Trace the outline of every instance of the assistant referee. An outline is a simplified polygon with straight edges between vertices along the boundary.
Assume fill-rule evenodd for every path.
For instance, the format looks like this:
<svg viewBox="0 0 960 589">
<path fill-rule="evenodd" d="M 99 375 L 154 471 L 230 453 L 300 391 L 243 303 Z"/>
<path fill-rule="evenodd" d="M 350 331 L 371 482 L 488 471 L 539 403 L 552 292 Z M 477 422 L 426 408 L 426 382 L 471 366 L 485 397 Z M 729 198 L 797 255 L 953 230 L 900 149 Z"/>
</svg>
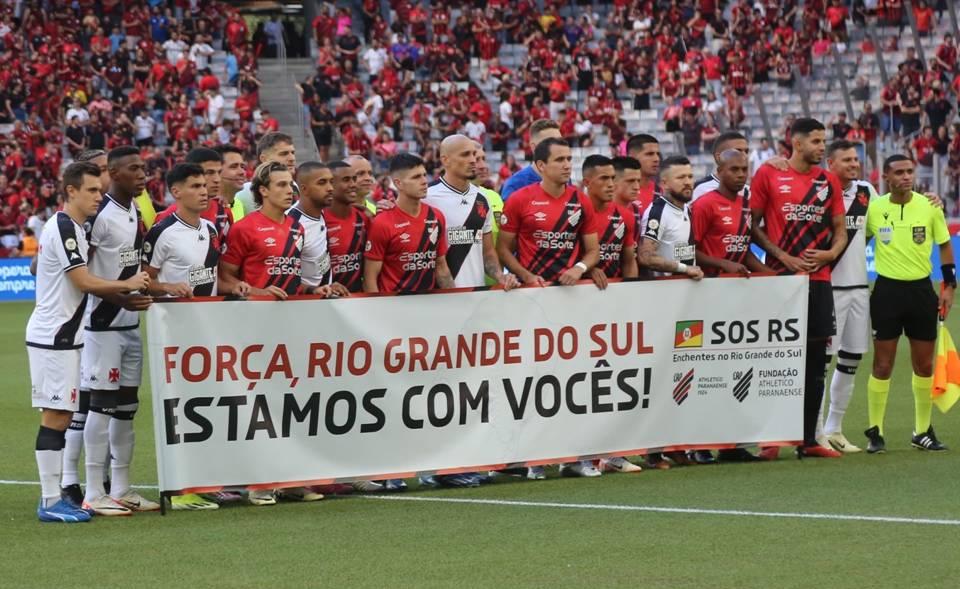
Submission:
<svg viewBox="0 0 960 589">
<path fill-rule="evenodd" d="M 867 238 L 876 237 L 875 252 L 877 277 L 870 303 L 874 337 L 874 359 L 872 373 L 868 381 L 868 400 L 869 428 L 864 432 L 869 441 L 867 452 L 884 453 L 883 422 L 890 386 L 890 379 L 901 334 L 905 334 L 909 341 L 913 369 L 912 386 L 915 402 L 915 428 L 911 444 L 921 450 L 942 451 L 947 449 L 937 438 L 931 425 L 932 402 L 931 397 L 933 365 L 939 309 L 948 310 L 952 305 L 957 284 L 953 253 L 949 233 L 942 209 L 933 205 L 922 195 L 913 191 L 915 176 L 915 162 L 903 155 L 893 155 L 884 162 L 883 173 L 890 192 L 869 204 L 867 215 Z M 944 288 L 938 298 L 931 284 L 931 254 L 934 242 L 939 246 Z"/>
</svg>

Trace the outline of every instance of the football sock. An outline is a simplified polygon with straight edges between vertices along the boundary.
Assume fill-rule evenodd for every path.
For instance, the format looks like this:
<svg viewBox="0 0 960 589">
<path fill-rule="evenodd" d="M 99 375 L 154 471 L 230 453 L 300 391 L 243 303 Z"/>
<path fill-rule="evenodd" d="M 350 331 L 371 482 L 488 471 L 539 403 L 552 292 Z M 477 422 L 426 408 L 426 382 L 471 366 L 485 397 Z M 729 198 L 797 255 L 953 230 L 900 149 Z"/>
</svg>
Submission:
<svg viewBox="0 0 960 589">
<path fill-rule="evenodd" d="M 837 365 L 832 378 L 830 389 L 830 403 L 828 415 L 824 429 L 827 435 L 842 432 L 842 422 L 853 393 L 856 371 L 862 355 L 839 351 Z"/>
<path fill-rule="evenodd" d="M 915 405 L 915 433 L 920 434 L 924 433 L 929 429 L 931 424 L 932 404 L 931 394 L 933 381 L 933 377 L 923 377 L 913 374 L 912 377 L 912 387 L 914 395 Z"/>
<path fill-rule="evenodd" d="M 883 435 L 883 424 L 890 387 L 890 379 L 878 379 L 871 374 L 868 380 L 867 390 L 868 394 L 868 415 L 870 427 L 878 427 L 880 434 Z"/>
<path fill-rule="evenodd" d="M 816 434 L 823 397 L 824 381 L 824 369 L 826 353 L 826 340 L 816 339 L 807 341 L 806 368 L 804 394 L 804 445 L 816 445 Z"/>
<path fill-rule="evenodd" d="M 65 440 L 64 432 L 41 426 L 40 425 L 36 440 L 35 451 L 41 486 L 41 500 L 44 507 L 48 507 L 59 501 L 61 497 L 61 487 L 62 457 Z"/>
<path fill-rule="evenodd" d="M 134 448 L 135 439 L 134 424 L 133 420 L 139 405 L 138 403 L 118 405 L 115 413 L 109 424 L 109 441 L 111 449 L 111 496 L 116 499 L 122 497 L 129 489 L 129 470 Z"/>
<path fill-rule="evenodd" d="M 79 406 L 78 411 L 74 412 L 69 426 L 65 435 L 65 445 L 63 453 L 62 483 L 64 487 L 74 484 L 79 484 L 79 476 L 78 472 L 80 455 L 83 448 L 83 432 L 89 408 L 89 391 L 80 390 L 78 398 Z"/>
<path fill-rule="evenodd" d="M 109 425 L 116 407 L 116 392 L 94 391 L 91 394 L 91 404 L 84 430 L 85 470 L 86 488 L 85 497 L 88 502 L 105 494 L 104 485 L 104 466 L 107 450 Z"/>
</svg>

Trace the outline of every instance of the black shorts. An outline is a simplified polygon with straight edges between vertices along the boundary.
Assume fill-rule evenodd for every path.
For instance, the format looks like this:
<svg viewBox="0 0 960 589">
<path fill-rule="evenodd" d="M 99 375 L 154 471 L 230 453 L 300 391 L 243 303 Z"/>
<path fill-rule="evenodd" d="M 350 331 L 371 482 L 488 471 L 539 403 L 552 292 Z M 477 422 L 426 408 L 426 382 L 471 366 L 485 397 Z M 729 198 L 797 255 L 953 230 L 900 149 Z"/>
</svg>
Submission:
<svg viewBox="0 0 960 589">
<path fill-rule="evenodd" d="M 934 290 L 929 278 L 912 281 L 901 281 L 878 276 L 870 300 L 870 310 L 874 339 L 879 340 L 888 340 L 897 339 L 904 333 L 908 338 L 921 341 L 935 341 L 937 336 L 939 299 Z"/>
<path fill-rule="evenodd" d="M 827 339 L 836 334 L 836 323 L 832 287 L 830 282 L 810 280 L 809 284 L 808 301 L 808 316 L 807 339 Z"/>
</svg>

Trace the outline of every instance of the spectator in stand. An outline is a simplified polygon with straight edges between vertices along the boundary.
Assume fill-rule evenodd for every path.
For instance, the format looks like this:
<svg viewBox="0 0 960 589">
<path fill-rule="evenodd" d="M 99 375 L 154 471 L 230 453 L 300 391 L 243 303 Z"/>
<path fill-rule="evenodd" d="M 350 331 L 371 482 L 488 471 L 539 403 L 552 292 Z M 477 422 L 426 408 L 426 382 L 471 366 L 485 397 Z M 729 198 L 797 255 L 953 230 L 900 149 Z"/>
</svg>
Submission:
<svg viewBox="0 0 960 589">
<path fill-rule="evenodd" d="M 777 155 L 767 138 L 761 139 L 759 148 L 752 150 L 749 157 L 750 171 L 750 179 L 764 163 L 773 158 Z"/>
<path fill-rule="evenodd" d="M 831 129 L 832 137 L 833 141 L 845 139 L 851 127 L 847 120 L 847 116 L 845 112 L 839 112 L 835 118 L 831 119 L 829 125 Z"/>
<path fill-rule="evenodd" d="M 532 165 L 528 166 L 515 173 L 505 181 L 501 189 L 501 196 L 505 202 L 513 192 L 530 185 L 540 182 L 540 176 Z M 547 119 L 538 119 L 530 125 L 530 140 L 531 148 L 535 149 L 538 144 L 548 138 L 561 138 L 559 125 L 553 120 Z"/>
<path fill-rule="evenodd" d="M 932 98 L 925 103 L 924 110 L 927 116 L 928 123 L 933 129 L 934 134 L 949 121 L 953 119 L 954 110 L 952 105 L 945 95 L 945 92 L 941 89 L 936 89 Z"/>
<path fill-rule="evenodd" d="M 906 90 L 905 95 L 902 99 L 901 104 L 901 109 L 902 135 L 905 137 L 910 137 L 919 131 L 921 127 L 922 110 L 920 93 L 917 87 L 911 85 Z"/>
<path fill-rule="evenodd" d="M 916 23 L 917 30 L 922 37 L 929 36 L 932 31 L 934 24 L 934 11 L 925 0 L 916 0 L 912 1 L 914 18 Z"/>
<path fill-rule="evenodd" d="M 876 143 L 878 131 L 880 127 L 880 118 L 873 112 L 872 105 L 870 102 L 864 104 L 864 110 L 858 120 L 863 132 L 867 152 L 875 166 L 877 162 L 876 153 Z"/>
<path fill-rule="evenodd" d="M 918 185 L 925 189 L 929 189 L 933 182 L 933 169 L 936 144 L 933 128 L 929 125 L 924 127 L 921 136 L 913 141 L 912 148 L 914 154 L 914 158 L 917 163 L 917 172 L 916 174 Z"/>
</svg>

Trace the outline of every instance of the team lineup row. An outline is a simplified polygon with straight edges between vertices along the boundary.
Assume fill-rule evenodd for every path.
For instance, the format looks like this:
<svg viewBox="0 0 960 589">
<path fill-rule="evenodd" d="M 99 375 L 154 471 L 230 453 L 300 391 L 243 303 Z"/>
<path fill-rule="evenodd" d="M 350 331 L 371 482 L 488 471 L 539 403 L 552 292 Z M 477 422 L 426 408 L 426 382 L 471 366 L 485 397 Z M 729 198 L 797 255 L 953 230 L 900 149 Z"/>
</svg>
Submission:
<svg viewBox="0 0 960 589">
<path fill-rule="evenodd" d="M 842 141 L 827 147 L 822 123 L 800 118 L 792 129 L 793 155 L 760 168 L 748 185 L 747 139 L 735 132 L 722 135 L 715 144 L 716 173 L 695 184 L 691 164 L 684 156 L 661 159 L 657 139 L 642 134 L 629 140 L 626 157 L 589 156 L 583 163 L 583 188 L 571 186 L 572 154 L 553 120 L 533 122 L 534 163 L 513 176 L 509 200 L 472 183 L 485 164 L 481 146 L 461 134 L 447 137 L 441 144 L 442 176 L 431 185 L 420 157 L 405 153 L 393 157 L 389 172 L 398 197 L 373 204 L 366 200 L 372 180 L 369 163 L 359 156 L 333 163 L 306 162 L 297 167 L 291 137 L 276 133 L 265 136 L 258 147 L 261 162 L 248 185 L 223 181 L 243 160 L 232 148 L 193 150 L 167 174 L 167 184 L 176 204 L 152 219 L 136 203 L 145 186 L 144 164 L 136 147 L 86 154 L 64 171 L 64 207 L 44 226 L 37 263 L 37 305 L 26 329 L 34 405 L 43 411 L 35 449 L 42 487 L 38 517 L 43 521 L 88 521 L 92 515 L 122 515 L 160 508 L 130 488 L 129 475 L 142 364 L 138 314 L 160 296 L 186 297 L 222 294 L 284 298 L 301 293 L 340 298 L 354 292 L 409 293 L 493 283 L 507 291 L 520 285 L 573 284 L 587 277 L 603 290 L 609 279 L 681 274 L 697 280 L 722 273 L 807 273 L 810 277 L 802 456 L 831 457 L 859 450 L 844 437 L 841 427 L 859 360 L 868 348 L 867 324 L 874 322 L 875 360 L 869 386 L 869 452 L 883 452 L 882 422 L 897 341 L 904 332 L 911 341 L 917 421 L 912 445 L 925 450 L 945 450 L 930 427 L 930 391 L 937 313 L 951 306 L 955 282 L 949 238 L 941 208 L 912 192 L 914 163 L 902 155 L 889 158 L 883 169 L 892 193 L 880 197 L 862 180 L 855 146 Z M 563 474 L 596 477 L 604 470 L 634 472 L 642 467 L 620 458 L 561 465 Z M 716 460 L 708 451 L 647 456 L 646 465 L 657 468 Z M 298 501 L 323 498 L 317 488 L 249 492 L 251 504 L 273 504 L 278 494 Z M 212 509 L 232 494 L 190 495 L 173 499 L 174 509 Z M 826 426 L 819 425 L 829 342 L 837 359 Z M 878 280 L 871 299 L 867 283 L 865 246 L 876 235 Z M 471 473 L 426 479 L 427 484 L 474 487 L 488 478 Z M 945 288 L 938 299 L 930 283 L 930 253 L 939 244 Z M 776 458 L 777 448 L 762 448 L 758 456 L 741 449 L 720 454 L 721 461 Z M 357 485 L 362 491 L 403 489 L 403 481 L 367 481 Z M 81 449 L 85 454 L 86 493 L 80 493 L 78 466 Z M 762 262 L 750 251 L 752 243 L 767 252 Z M 542 466 L 524 474 L 542 479 Z M 818 167 L 826 155 L 830 170 Z"/>
</svg>

